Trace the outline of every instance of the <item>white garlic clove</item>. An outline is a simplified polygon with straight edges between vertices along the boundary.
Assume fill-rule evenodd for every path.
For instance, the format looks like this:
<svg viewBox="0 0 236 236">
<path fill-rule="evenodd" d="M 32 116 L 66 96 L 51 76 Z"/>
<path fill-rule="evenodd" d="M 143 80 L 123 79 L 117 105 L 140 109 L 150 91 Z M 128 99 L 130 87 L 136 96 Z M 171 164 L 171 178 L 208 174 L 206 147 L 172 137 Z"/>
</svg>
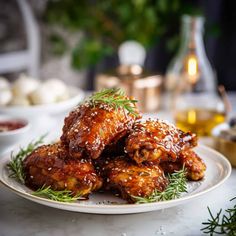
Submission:
<svg viewBox="0 0 236 236">
<path fill-rule="evenodd" d="M 6 106 L 4 105 L 6 105 L 11 101 L 12 97 L 12 93 L 10 89 L 1 89 L 0 92 L 0 105 Z"/>
</svg>

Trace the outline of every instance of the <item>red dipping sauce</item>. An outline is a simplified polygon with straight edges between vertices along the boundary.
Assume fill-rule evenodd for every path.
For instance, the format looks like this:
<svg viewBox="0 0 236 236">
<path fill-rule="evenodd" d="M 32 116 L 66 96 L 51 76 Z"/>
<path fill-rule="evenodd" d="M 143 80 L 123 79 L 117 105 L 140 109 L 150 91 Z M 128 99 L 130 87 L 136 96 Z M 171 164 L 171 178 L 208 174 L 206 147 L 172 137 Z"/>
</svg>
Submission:
<svg viewBox="0 0 236 236">
<path fill-rule="evenodd" d="M 25 123 L 21 121 L 16 121 L 13 120 L 9 121 L 0 121 L 0 133 L 3 132 L 10 131 L 22 128 L 26 125 Z"/>
</svg>

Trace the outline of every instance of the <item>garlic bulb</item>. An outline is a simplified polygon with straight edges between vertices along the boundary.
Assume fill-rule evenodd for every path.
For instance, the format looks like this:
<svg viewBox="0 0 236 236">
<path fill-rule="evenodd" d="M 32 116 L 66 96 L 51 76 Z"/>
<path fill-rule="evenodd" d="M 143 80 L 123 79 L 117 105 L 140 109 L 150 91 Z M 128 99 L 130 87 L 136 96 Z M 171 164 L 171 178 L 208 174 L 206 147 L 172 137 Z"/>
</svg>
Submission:
<svg viewBox="0 0 236 236">
<path fill-rule="evenodd" d="M 28 95 L 36 89 L 39 85 L 39 81 L 30 77 L 23 75 L 21 75 L 13 84 L 12 89 L 14 96 L 16 96 L 20 97 Z"/>
<path fill-rule="evenodd" d="M 15 106 L 29 106 L 30 104 L 30 102 L 27 96 L 14 96 L 10 103 L 10 105 Z"/>
<path fill-rule="evenodd" d="M 49 89 L 44 86 L 41 86 L 38 88 L 29 95 L 30 101 L 31 99 L 32 104 L 37 105 L 44 104 L 48 104 L 55 103 L 57 98 L 56 97 L 54 93 L 49 90 L 51 89 Z"/>
<path fill-rule="evenodd" d="M 64 100 L 68 98 L 69 96 L 68 88 L 67 88 L 66 84 L 62 81 L 58 79 L 53 79 L 55 78 L 51 79 L 50 79 L 44 82 L 43 85 L 45 87 L 52 93 L 54 93 L 57 98 L 57 100 Z"/>
<path fill-rule="evenodd" d="M 5 89 L 9 89 L 10 88 L 10 84 L 6 78 L 2 77 L 0 77 L 0 90 Z"/>
</svg>

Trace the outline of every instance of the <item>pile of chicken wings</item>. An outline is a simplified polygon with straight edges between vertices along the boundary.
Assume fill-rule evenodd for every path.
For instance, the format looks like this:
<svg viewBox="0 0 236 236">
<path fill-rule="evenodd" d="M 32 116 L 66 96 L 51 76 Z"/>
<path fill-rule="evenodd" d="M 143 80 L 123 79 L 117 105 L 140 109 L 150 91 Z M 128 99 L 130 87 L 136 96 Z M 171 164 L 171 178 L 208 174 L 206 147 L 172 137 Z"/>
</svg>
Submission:
<svg viewBox="0 0 236 236">
<path fill-rule="evenodd" d="M 189 132 L 186 133 L 178 129 L 173 125 L 159 119 L 142 121 L 141 116 L 136 107 L 136 115 L 121 107 L 114 107 L 104 102 L 98 103 L 96 105 L 85 102 L 74 109 L 65 119 L 60 141 L 54 144 L 40 146 L 24 159 L 24 169 L 26 176 L 26 185 L 33 189 L 37 189 L 43 186 L 49 186 L 54 190 L 69 190 L 76 194 L 86 197 L 91 193 L 99 190 L 112 192 L 118 194 L 129 202 L 134 202 L 134 196 L 143 197 L 147 197 L 151 195 L 154 190 L 164 191 L 168 184 L 168 180 L 165 174 L 172 173 L 185 167 L 188 179 L 197 181 L 203 178 L 206 167 L 201 158 L 192 150 L 197 144 L 197 136 Z M 131 98 L 123 97 L 128 100 Z"/>
</svg>

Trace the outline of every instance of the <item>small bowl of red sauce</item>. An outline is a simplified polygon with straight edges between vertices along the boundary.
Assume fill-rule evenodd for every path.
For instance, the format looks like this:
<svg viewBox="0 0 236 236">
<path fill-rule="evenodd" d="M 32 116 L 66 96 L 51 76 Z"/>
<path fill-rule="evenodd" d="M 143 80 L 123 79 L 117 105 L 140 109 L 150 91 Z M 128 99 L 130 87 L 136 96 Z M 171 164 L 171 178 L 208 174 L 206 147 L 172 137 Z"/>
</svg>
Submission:
<svg viewBox="0 0 236 236">
<path fill-rule="evenodd" d="M 16 146 L 18 142 L 19 144 L 25 136 L 29 130 L 30 126 L 29 122 L 25 119 L 12 116 L 4 115 L 0 115 L 0 155 L 11 149 L 15 144 Z"/>
</svg>

